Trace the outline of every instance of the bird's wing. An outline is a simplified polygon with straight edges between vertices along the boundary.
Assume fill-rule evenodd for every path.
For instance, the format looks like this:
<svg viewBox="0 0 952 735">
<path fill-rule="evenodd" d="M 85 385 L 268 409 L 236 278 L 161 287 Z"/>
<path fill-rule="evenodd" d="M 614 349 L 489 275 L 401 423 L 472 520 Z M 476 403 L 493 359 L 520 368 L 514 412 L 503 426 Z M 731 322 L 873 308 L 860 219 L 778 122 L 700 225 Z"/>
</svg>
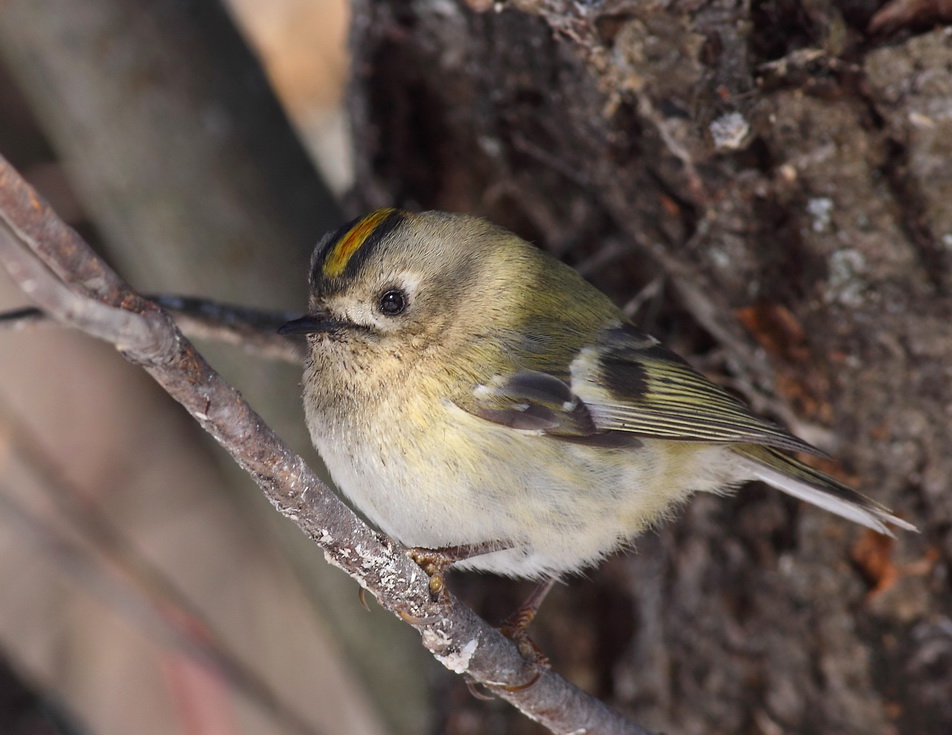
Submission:
<svg viewBox="0 0 952 735">
<path fill-rule="evenodd" d="M 633 433 L 598 428 L 588 408 L 563 380 L 544 372 L 526 370 L 495 378 L 484 385 L 477 386 L 475 390 L 456 402 L 459 407 L 483 419 L 518 430 L 532 432 L 569 442 L 609 447 L 636 446 L 641 443 Z"/>
<path fill-rule="evenodd" d="M 819 450 L 775 424 L 755 415 L 740 401 L 693 369 L 686 361 L 631 324 L 606 329 L 598 343 L 579 350 L 569 366 L 570 382 L 543 371 L 521 370 L 494 378 L 456 402 L 461 408 L 484 419 L 519 430 L 534 431 L 557 439 L 608 446 L 637 445 L 637 437 L 699 442 L 753 444 L 826 456 Z"/>
<path fill-rule="evenodd" d="M 687 362 L 633 325 L 623 325 L 606 330 L 599 344 L 582 349 L 571 365 L 571 385 L 575 395 L 582 399 L 599 430 L 630 432 L 638 436 L 673 440 L 724 443 L 747 443 L 823 455 L 820 451 L 776 425 L 755 415 L 740 401 L 693 369 Z"/>
</svg>

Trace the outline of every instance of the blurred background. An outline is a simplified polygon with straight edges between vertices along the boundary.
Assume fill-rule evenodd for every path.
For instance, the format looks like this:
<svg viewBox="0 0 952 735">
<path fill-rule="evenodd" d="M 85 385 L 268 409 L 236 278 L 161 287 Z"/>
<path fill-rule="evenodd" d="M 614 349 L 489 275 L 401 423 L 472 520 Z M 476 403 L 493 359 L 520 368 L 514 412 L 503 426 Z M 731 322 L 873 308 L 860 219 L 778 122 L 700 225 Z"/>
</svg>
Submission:
<svg viewBox="0 0 952 735">
<path fill-rule="evenodd" d="M 533 637 L 567 678 L 659 731 L 737 735 L 952 732 L 952 446 L 947 435 L 952 399 L 952 48 L 942 4 L 776 0 L 748 4 L 446 0 L 152 0 L 0 1 L 0 151 L 134 287 L 145 293 L 187 294 L 269 309 L 303 310 L 309 252 L 323 233 L 373 206 L 438 208 L 482 214 L 551 250 L 612 296 L 631 316 L 729 389 L 838 459 L 823 466 L 888 505 L 923 531 L 888 540 L 754 485 L 732 498 L 697 497 L 670 525 L 638 540 L 636 550 L 554 590 L 533 627 Z M 356 587 L 270 506 L 207 435 L 143 373 L 105 345 L 54 326 L 0 332 L 0 733 L 464 735 L 538 735 L 542 730 L 502 703 L 478 700 L 421 649 L 416 632 L 373 605 L 363 611 Z M 303 428 L 297 365 L 275 363 L 219 343 L 198 347 L 281 436 L 319 468 Z M 489 577 L 452 575 L 449 586 L 491 622 L 507 616 L 531 586 Z M 20 292 L 0 272 L 0 309 L 26 305 Z"/>
<path fill-rule="evenodd" d="M 325 564 L 318 550 L 276 513 L 203 431 L 146 376 L 105 345 L 59 328 L 4 333 L 0 356 L 0 673 L 0 732 L 19 735 L 63 733 L 288 733 L 308 723 L 314 733 L 417 733 L 427 731 L 429 681 L 435 667 L 406 628 L 378 609 L 362 610 L 355 585 Z M 176 3 L 11 4 L 0 12 L 0 151 L 135 287 L 150 292 L 195 294 L 253 306 L 304 310 L 307 262 L 313 243 L 341 221 L 333 197 L 351 186 L 352 162 L 343 106 L 348 8 L 345 0 L 236 1 L 228 4 Z M 313 459 L 299 406 L 300 367 L 271 363 L 234 349 L 205 345 L 210 359 L 293 446 Z M 257 678 L 244 691 L 235 672 L 211 673 L 196 642 L 213 640 Z M 193 606 L 184 611 L 130 557 L 163 577 Z M 0 277 L 0 308 L 24 306 L 24 298 L 2 273 Z M 269 90 L 278 96 L 302 144 L 300 150 Z M 120 534 L 115 541 L 89 515 Z M 355 665 L 353 649 L 361 650 L 366 667 Z"/>
</svg>

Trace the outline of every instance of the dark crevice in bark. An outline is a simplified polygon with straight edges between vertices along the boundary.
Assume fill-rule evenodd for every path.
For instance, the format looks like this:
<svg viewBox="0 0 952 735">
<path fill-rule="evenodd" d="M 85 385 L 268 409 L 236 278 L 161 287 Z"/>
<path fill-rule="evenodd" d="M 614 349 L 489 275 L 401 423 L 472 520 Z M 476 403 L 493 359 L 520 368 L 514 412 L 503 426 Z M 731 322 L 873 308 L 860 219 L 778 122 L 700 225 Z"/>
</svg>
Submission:
<svg viewBox="0 0 952 735">
<path fill-rule="evenodd" d="M 911 243 L 915 245 L 926 274 L 937 295 L 942 296 L 949 296 L 947 283 L 950 264 L 950 253 L 939 241 L 929 226 L 927 208 L 917 181 L 913 176 L 909 175 L 908 152 L 905 146 L 894 138 L 887 138 L 885 142 L 887 156 L 881 170 L 900 209 L 901 215 L 901 224 Z"/>
<path fill-rule="evenodd" d="M 795 0 L 766 0 L 765 2 L 753 3 L 751 7 L 751 20 L 753 24 L 753 30 L 750 36 L 750 49 L 753 56 L 764 61 L 779 59 L 798 49 L 816 47 L 820 33 L 809 16 L 804 4 Z"/>
</svg>

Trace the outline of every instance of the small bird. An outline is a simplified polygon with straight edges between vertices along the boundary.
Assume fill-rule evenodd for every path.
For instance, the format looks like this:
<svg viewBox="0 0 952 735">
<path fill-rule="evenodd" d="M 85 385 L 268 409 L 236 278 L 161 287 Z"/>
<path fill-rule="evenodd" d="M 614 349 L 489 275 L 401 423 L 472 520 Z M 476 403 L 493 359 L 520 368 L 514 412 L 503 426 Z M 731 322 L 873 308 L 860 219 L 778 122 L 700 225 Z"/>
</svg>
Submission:
<svg viewBox="0 0 952 735">
<path fill-rule="evenodd" d="M 754 479 L 879 532 L 890 535 L 889 524 L 912 531 L 916 528 L 865 496 L 790 456 L 789 452 L 823 453 L 775 424 L 761 418 L 634 324 L 604 295 L 567 266 L 512 233 L 479 218 L 455 214 L 382 209 L 347 224 L 318 243 L 311 262 L 309 313 L 281 328 L 284 334 L 306 335 L 308 344 L 304 382 L 304 406 L 311 437 L 339 489 L 379 528 L 408 547 L 430 549 L 465 548 L 455 567 L 548 581 L 589 567 L 663 520 L 695 492 L 726 493 Z"/>
</svg>

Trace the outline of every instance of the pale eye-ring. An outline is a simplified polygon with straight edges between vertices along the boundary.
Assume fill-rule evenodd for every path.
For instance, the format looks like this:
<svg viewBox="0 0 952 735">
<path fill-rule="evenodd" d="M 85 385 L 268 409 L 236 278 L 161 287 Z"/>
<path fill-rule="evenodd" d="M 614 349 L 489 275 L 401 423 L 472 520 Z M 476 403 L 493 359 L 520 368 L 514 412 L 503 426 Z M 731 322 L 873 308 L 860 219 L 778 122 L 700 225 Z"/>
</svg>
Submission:
<svg viewBox="0 0 952 735">
<path fill-rule="evenodd" d="M 407 300 L 403 291 L 398 289 L 389 289 L 383 292 L 379 298 L 378 306 L 381 313 L 387 316 L 396 316 L 405 311 L 407 304 Z"/>
</svg>

